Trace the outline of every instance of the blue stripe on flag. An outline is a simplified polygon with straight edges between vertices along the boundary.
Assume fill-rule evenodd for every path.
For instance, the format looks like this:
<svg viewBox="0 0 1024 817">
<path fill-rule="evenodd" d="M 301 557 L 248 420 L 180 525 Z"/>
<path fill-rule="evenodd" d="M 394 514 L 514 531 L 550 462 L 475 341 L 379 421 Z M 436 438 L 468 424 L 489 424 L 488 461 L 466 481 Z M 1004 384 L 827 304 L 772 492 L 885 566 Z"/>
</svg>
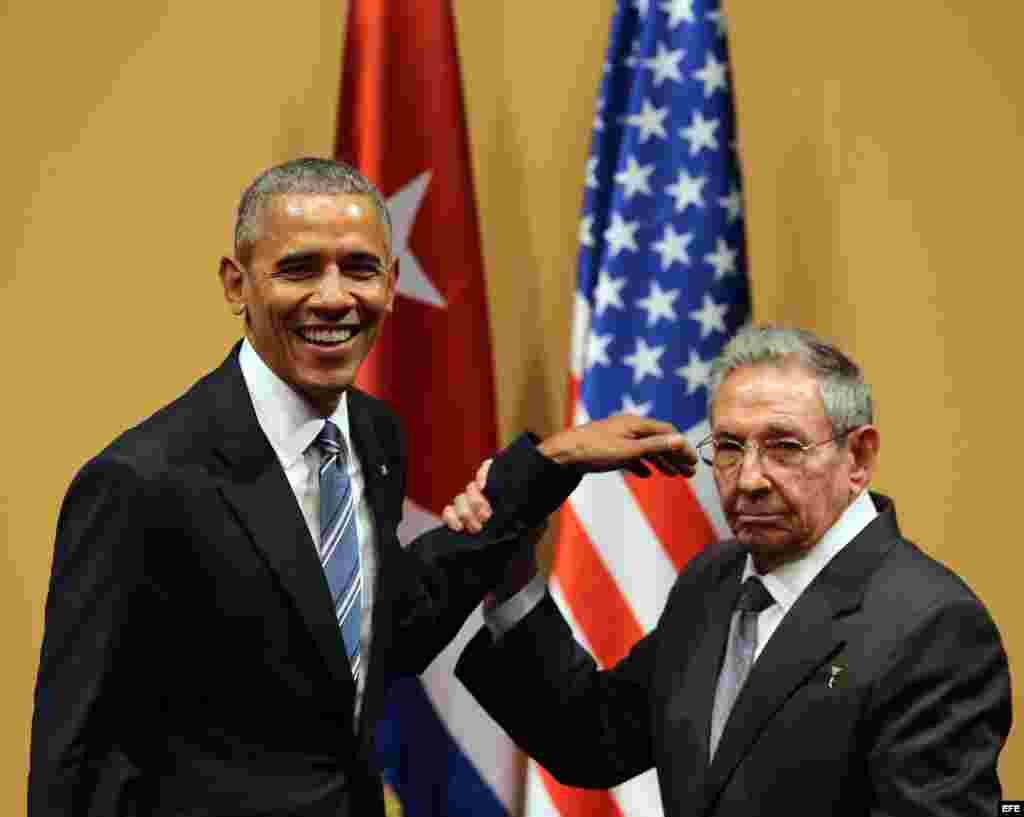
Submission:
<svg viewBox="0 0 1024 817">
<path fill-rule="evenodd" d="M 580 240 L 578 293 L 588 301 L 592 315 L 580 395 L 591 419 L 626 411 L 668 420 L 685 431 L 705 420 L 709 365 L 735 331 L 751 317 L 741 186 L 724 22 L 718 0 L 666 3 L 619 0 L 612 26 L 587 172 Z"/>
<path fill-rule="evenodd" d="M 378 733 L 378 753 L 385 771 L 385 781 L 395 789 L 402 803 L 403 817 L 432 817 L 437 814 L 452 817 L 509 817 L 504 807 L 451 736 L 433 707 L 421 682 L 415 678 L 403 678 L 389 689 Z M 402 734 L 413 739 L 409 744 L 402 740 Z"/>
</svg>

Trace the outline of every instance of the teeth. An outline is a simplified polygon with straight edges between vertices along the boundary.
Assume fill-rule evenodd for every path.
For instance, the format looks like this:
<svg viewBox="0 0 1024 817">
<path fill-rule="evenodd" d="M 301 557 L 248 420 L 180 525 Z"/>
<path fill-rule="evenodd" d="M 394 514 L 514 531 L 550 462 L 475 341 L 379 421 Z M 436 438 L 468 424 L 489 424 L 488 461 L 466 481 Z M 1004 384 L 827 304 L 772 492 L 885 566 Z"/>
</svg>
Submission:
<svg viewBox="0 0 1024 817">
<path fill-rule="evenodd" d="M 304 339 L 318 343 L 340 343 L 346 341 L 355 335 L 358 327 L 352 326 L 333 329 L 311 329 L 301 330 L 300 333 Z"/>
</svg>

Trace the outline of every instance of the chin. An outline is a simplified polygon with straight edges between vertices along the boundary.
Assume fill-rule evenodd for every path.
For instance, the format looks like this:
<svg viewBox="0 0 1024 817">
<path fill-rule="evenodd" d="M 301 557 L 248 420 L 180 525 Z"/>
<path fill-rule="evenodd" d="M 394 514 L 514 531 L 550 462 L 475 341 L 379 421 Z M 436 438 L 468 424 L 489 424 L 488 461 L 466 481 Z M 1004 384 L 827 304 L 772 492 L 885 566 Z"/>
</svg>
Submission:
<svg viewBox="0 0 1024 817">
<path fill-rule="evenodd" d="M 340 392 L 352 385 L 355 379 L 356 369 L 345 366 L 345 368 L 328 369 L 314 369 L 298 373 L 300 382 L 305 390 L 317 390 L 325 392 L 335 391 Z"/>
<path fill-rule="evenodd" d="M 750 546 L 752 550 L 763 552 L 767 555 L 780 553 L 794 548 L 791 537 L 788 532 L 777 530 L 772 530 L 745 528 L 736 534 L 737 541 Z"/>
<path fill-rule="evenodd" d="M 355 377 L 345 376 L 339 376 L 328 378 L 308 378 L 301 380 L 296 384 L 299 390 L 309 401 L 319 404 L 325 402 L 332 402 L 338 400 L 343 393 L 352 385 Z"/>
</svg>

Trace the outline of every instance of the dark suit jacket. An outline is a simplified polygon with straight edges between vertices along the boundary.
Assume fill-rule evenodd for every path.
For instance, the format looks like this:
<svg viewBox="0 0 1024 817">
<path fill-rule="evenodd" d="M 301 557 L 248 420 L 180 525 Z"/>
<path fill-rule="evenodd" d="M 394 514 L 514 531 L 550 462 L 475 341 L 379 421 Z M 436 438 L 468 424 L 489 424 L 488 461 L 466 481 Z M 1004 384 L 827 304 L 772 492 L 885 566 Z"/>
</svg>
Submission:
<svg viewBox="0 0 1024 817">
<path fill-rule="evenodd" d="M 480 538 L 437 529 L 403 551 L 395 537 L 404 494 L 405 452 L 397 421 L 381 402 L 353 389 L 348 395 L 352 438 L 365 471 L 378 548 L 371 657 L 358 733 L 353 728 L 354 689 L 323 572 L 297 502 L 269 442 L 261 431 L 237 361 L 237 345 L 224 363 L 172 404 L 124 434 L 80 470 L 68 491 L 59 519 L 35 702 L 29 786 L 29 817 L 143 815 L 301 815 L 305 817 L 383 814 L 381 784 L 373 761 L 374 727 L 389 679 L 422 671 L 451 638 L 501 572 L 515 538 L 555 507 L 577 483 L 579 477 L 545 459 L 525 436 L 496 459 L 488 486 L 497 514 Z"/>
<path fill-rule="evenodd" d="M 995 764 L 1011 723 L 1008 663 L 996 628 L 983 606 L 961 580 L 900 535 L 892 502 L 873 494 L 881 514 L 824 568 L 787 614 L 757 660 L 731 714 L 713 762 L 708 764 L 712 703 L 746 551 L 734 542 L 711 547 L 694 558 L 677 580 L 656 628 L 610 671 L 598 672 L 549 598 L 495 645 L 485 630 L 465 649 L 456 673 L 514 740 L 567 785 L 609 788 L 655 765 L 667 815 L 947 815 L 959 817 L 996 814 L 1000 790 Z M 516 677 L 514 695 L 504 679 Z"/>
</svg>

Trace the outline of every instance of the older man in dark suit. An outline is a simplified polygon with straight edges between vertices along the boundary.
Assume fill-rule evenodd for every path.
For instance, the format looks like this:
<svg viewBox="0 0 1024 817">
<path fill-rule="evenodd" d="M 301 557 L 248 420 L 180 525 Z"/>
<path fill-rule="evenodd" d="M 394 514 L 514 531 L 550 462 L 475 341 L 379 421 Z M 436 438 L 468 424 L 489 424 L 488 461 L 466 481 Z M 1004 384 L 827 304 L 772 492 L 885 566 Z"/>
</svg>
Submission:
<svg viewBox="0 0 1024 817">
<path fill-rule="evenodd" d="M 996 628 L 985 608 L 963 581 L 901 535 L 891 499 L 868 491 L 880 445 L 868 389 L 858 368 L 841 351 L 806 332 L 769 327 L 745 329 L 727 346 L 715 366 L 710 401 L 712 434 L 698 449 L 713 473 L 734 540 L 710 546 L 691 561 L 679 576 L 656 627 L 618 665 L 601 672 L 577 642 L 538 578 L 485 617 L 488 627 L 468 645 L 456 673 L 516 742 L 568 785 L 607 788 L 656 766 L 665 812 L 672 815 L 849 815 L 853 817 L 995 814 L 1001 794 L 996 762 L 1011 724 L 1011 699 L 1007 659 Z M 475 525 L 489 513 L 486 500 L 473 485 L 444 512 L 451 526 Z"/>
<path fill-rule="evenodd" d="M 403 501 L 405 450 L 397 420 L 382 403 L 351 386 L 393 304 L 398 271 L 385 203 L 370 183 L 350 166 L 309 158 L 269 169 L 248 188 L 239 206 L 234 252 L 219 267 L 226 300 L 245 321 L 245 337 L 221 365 L 174 402 L 121 436 L 80 470 L 69 489 L 59 519 L 33 719 L 28 817 L 112 817 L 116 815 L 233 817 L 383 815 L 381 783 L 373 761 L 374 729 L 385 690 L 395 676 L 421 671 L 453 635 L 504 567 L 516 539 L 562 501 L 585 471 L 640 463 L 646 457 L 668 472 L 689 472 L 695 458 L 669 424 L 619 418 L 555 435 L 540 443 L 525 434 L 496 460 L 487 490 L 497 512 L 481 538 L 437 529 L 403 551 L 395 535 Z"/>
</svg>

